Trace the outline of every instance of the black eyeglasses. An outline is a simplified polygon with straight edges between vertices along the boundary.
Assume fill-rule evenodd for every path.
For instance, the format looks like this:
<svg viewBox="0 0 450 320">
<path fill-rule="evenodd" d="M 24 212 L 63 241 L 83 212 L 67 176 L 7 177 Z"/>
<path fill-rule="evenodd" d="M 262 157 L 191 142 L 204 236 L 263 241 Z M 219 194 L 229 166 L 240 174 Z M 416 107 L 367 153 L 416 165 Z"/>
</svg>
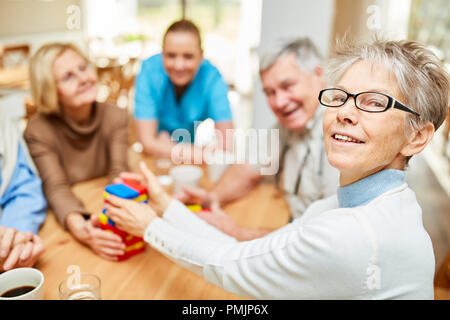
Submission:
<svg viewBox="0 0 450 320">
<path fill-rule="evenodd" d="M 363 92 L 356 94 L 351 94 L 339 88 L 328 88 L 320 91 L 319 98 L 319 102 L 326 107 L 341 107 L 347 102 L 350 97 L 353 97 L 357 108 L 363 111 L 374 113 L 384 112 L 392 107 L 398 109 L 408 112 L 420 117 L 418 113 L 407 107 L 392 97 L 378 92 Z"/>
</svg>

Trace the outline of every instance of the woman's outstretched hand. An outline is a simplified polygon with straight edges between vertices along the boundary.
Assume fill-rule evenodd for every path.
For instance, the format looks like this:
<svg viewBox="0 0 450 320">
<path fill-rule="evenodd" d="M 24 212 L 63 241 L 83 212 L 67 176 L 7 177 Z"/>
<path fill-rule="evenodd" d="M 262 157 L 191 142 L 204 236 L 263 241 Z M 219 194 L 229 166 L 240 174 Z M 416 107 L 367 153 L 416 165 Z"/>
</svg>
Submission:
<svg viewBox="0 0 450 320">
<path fill-rule="evenodd" d="M 106 199 L 105 207 L 108 215 L 115 223 L 118 228 L 127 232 L 133 235 L 143 237 L 147 227 L 157 215 L 153 209 L 146 204 L 136 202 L 132 200 L 123 199 L 112 195 L 109 195 Z"/>
<path fill-rule="evenodd" d="M 168 206 L 171 200 L 171 198 L 163 188 L 159 184 L 156 177 L 144 162 L 140 162 L 139 166 L 141 173 L 122 172 L 119 177 L 114 180 L 115 183 L 119 183 L 123 182 L 123 179 L 131 179 L 136 181 L 142 185 L 146 186 L 148 194 L 150 204 L 155 210 L 158 215 L 161 216 Z"/>
</svg>

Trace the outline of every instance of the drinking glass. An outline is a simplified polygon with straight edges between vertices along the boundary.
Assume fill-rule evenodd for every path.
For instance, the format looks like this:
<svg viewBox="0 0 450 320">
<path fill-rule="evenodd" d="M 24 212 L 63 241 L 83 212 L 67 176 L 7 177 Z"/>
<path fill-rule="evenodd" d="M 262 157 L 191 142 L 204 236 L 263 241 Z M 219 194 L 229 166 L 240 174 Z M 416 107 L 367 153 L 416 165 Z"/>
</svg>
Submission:
<svg viewBox="0 0 450 320">
<path fill-rule="evenodd" d="M 99 277 L 93 274 L 87 273 L 80 273 L 71 276 L 67 278 L 59 284 L 59 295 L 61 300 L 101 300 L 100 290 L 101 286 L 101 281 Z"/>
</svg>

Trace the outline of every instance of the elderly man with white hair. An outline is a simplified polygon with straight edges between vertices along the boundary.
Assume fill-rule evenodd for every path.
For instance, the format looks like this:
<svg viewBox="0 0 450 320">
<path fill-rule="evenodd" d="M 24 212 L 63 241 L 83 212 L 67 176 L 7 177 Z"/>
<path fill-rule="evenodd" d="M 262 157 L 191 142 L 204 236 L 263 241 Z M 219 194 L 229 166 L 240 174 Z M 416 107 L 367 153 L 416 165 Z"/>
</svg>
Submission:
<svg viewBox="0 0 450 320">
<path fill-rule="evenodd" d="M 335 193 L 338 182 L 338 171 L 327 162 L 323 140 L 322 125 L 324 109 L 318 108 L 319 104 L 317 98 L 321 89 L 326 88 L 326 82 L 321 64 L 323 60 L 318 50 L 309 38 L 300 38 L 286 44 L 263 57 L 260 64 L 260 76 L 264 92 L 271 110 L 278 119 L 275 129 L 279 130 L 279 148 L 271 151 L 272 156 L 270 167 L 278 168 L 275 178 L 276 186 L 281 188 L 285 195 L 291 211 L 291 218 L 300 217 L 305 210 L 312 202 L 331 195 Z M 209 193 L 203 190 L 195 188 L 185 188 L 182 194 L 177 195 L 178 199 L 186 203 L 200 202 L 205 206 L 211 206 L 215 203 L 223 206 L 246 195 L 262 180 L 261 170 L 264 166 L 247 163 L 233 165 L 226 171 Z M 259 237 L 265 234 L 270 230 L 248 231 L 235 236 L 241 240 L 246 240 Z M 207 220 L 212 223 L 227 224 L 227 218 L 220 221 L 214 220 Z M 275 147 L 269 144 L 268 148 Z"/>
</svg>

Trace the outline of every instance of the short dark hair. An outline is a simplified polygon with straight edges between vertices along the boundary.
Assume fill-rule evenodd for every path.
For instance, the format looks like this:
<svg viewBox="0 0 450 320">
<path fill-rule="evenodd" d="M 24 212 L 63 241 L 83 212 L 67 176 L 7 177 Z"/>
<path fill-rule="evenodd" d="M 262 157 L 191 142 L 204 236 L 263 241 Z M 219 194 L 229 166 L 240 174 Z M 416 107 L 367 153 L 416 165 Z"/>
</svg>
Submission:
<svg viewBox="0 0 450 320">
<path fill-rule="evenodd" d="M 200 32 L 197 26 L 191 21 L 186 19 L 184 19 L 176 21 L 169 26 L 164 35 L 163 40 L 163 45 L 165 40 L 168 33 L 173 32 L 186 32 L 194 34 L 198 39 L 199 41 L 200 48 L 202 47 L 201 43 L 201 39 Z"/>
</svg>

